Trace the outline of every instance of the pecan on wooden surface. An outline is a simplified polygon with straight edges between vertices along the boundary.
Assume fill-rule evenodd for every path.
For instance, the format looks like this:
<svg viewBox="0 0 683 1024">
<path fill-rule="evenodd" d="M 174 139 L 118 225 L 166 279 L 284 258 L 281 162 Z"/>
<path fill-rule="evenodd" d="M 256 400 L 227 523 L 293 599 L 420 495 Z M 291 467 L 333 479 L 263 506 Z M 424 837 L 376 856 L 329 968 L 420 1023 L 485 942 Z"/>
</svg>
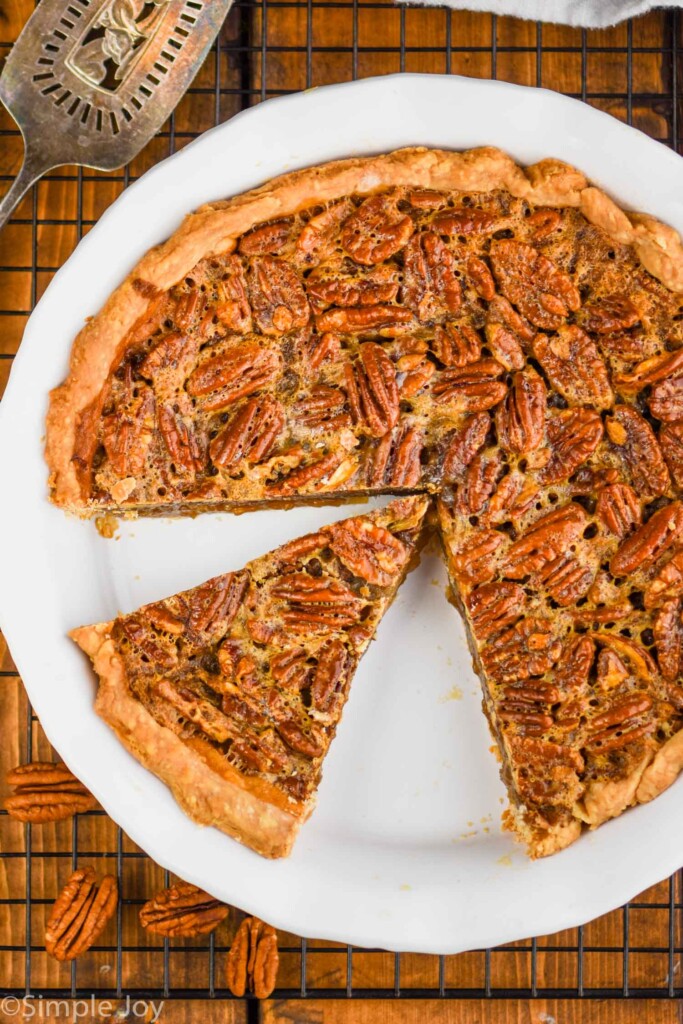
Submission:
<svg viewBox="0 0 683 1024">
<path fill-rule="evenodd" d="M 111 875 L 104 875 L 100 881 L 91 866 L 77 870 L 71 875 L 54 904 L 45 932 L 45 950 L 58 961 L 70 961 L 87 951 L 97 940 L 115 911 L 118 899 L 118 888 L 116 878 Z"/>
<path fill-rule="evenodd" d="M 194 937 L 210 933 L 226 918 L 230 908 L 191 883 L 180 882 L 160 891 L 141 908 L 139 916 L 142 927 L 149 932 L 167 937 Z"/>
<path fill-rule="evenodd" d="M 5 808 L 11 816 L 23 822 L 44 823 L 65 819 L 77 813 L 97 808 L 97 801 L 81 782 L 75 777 L 63 763 L 34 762 L 16 767 L 7 772 L 6 780 L 9 785 L 15 787 L 13 793 L 5 800 Z"/>
<path fill-rule="evenodd" d="M 241 923 L 227 957 L 226 973 L 228 986 L 233 995 L 241 998 L 248 991 L 260 999 L 266 999 L 271 995 L 275 987 L 279 963 L 277 936 L 274 928 L 255 917 L 248 917 Z"/>
</svg>

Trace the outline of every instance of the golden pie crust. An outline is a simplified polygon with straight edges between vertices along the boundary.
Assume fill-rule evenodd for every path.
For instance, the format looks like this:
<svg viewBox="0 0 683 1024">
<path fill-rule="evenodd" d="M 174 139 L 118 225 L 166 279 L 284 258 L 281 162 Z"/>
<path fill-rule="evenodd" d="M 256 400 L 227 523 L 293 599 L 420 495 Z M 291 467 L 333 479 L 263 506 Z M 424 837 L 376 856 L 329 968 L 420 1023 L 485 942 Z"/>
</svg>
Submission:
<svg viewBox="0 0 683 1024">
<path fill-rule="evenodd" d="M 148 253 L 74 342 L 69 377 L 50 397 L 46 448 L 52 501 L 72 513 L 176 514 L 341 500 L 360 494 L 435 494 L 439 526 L 456 602 L 462 611 L 511 802 L 506 821 L 536 857 L 554 852 L 635 803 L 653 799 L 683 768 L 683 289 L 683 245 L 675 230 L 646 215 L 624 211 L 575 169 L 553 159 L 523 169 L 498 149 L 486 148 L 459 153 L 415 148 L 296 171 L 232 200 L 207 205 L 188 217 L 169 240 Z M 138 758 L 157 771 L 158 751 L 174 766 L 164 776 L 192 817 L 215 824 L 270 856 L 286 853 L 312 795 L 277 803 L 259 782 L 214 768 L 216 753 L 180 739 L 131 698 L 108 623 L 75 634 L 103 679 L 97 706 Z M 211 784 L 188 796 L 211 762 Z"/>
</svg>

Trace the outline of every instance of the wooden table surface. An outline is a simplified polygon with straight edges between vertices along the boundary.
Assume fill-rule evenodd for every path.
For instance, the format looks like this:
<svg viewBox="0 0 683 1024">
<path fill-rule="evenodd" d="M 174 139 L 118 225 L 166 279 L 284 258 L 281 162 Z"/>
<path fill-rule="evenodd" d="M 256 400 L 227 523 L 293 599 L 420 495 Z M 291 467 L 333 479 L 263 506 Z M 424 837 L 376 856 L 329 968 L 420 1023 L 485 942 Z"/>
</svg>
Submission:
<svg viewBox="0 0 683 1024">
<path fill-rule="evenodd" d="M 164 998 L 160 1021 L 241 1021 L 420 1024 L 425 1018 L 436 1024 L 532 1024 L 660 1024 L 683 1020 L 679 1000 L 639 999 L 639 992 L 680 984 L 681 912 L 680 878 L 651 888 L 627 912 L 616 911 L 585 926 L 552 936 L 515 943 L 503 951 L 469 953 L 445 958 L 411 955 L 395 956 L 308 940 L 306 955 L 307 999 L 287 997 L 300 994 L 302 952 L 299 938 L 281 934 L 280 998 L 258 1005 L 209 997 L 211 951 L 215 962 L 215 989 L 223 990 L 223 959 L 241 915 L 233 910 L 212 941 L 171 942 L 166 964 L 163 946 L 143 933 L 137 922 L 138 905 L 166 883 L 165 873 L 138 850 L 104 814 L 89 814 L 68 822 L 28 829 L 2 814 L 0 820 L 0 934 L 0 993 L 32 991 L 36 998 L 29 1004 L 0 1003 L 0 1021 L 18 1020 L 29 1005 L 35 1020 L 67 1019 L 80 1004 L 48 1005 L 50 990 L 65 989 L 83 1001 L 90 992 L 119 991 L 117 1019 L 141 1019 L 142 1007 L 125 1003 L 125 997 L 177 989 L 206 996 L 200 1000 Z M 676 54 L 670 16 L 657 11 L 627 26 L 584 35 L 578 30 L 432 9 L 400 9 L 384 3 L 271 0 L 265 8 L 243 0 L 224 24 L 220 51 L 211 54 L 171 120 L 124 172 L 107 174 L 61 167 L 29 193 L 0 237 L 0 387 L 4 385 L 30 309 L 82 236 L 132 179 L 200 132 L 251 104 L 283 91 L 395 71 L 451 72 L 551 87 L 580 97 L 664 141 L 670 141 L 683 109 L 674 112 L 671 101 Z M 76 862 L 120 871 L 123 897 L 119 921 L 112 920 L 98 947 L 79 961 L 75 975 L 49 958 L 42 948 L 42 933 L 48 907 Z M 54 757 L 38 722 L 31 716 L 26 696 L 5 644 L 0 639 L 0 717 L 3 727 L 0 761 L 1 772 L 20 762 Z M 10 116 L 0 110 L 0 177 L 7 183 L 21 160 L 22 141 Z M 0 3 L 0 57 L 4 56 L 34 7 L 30 0 Z M 496 999 L 410 1000 L 410 991 L 439 987 L 483 994 L 487 985 Z M 619 991 L 627 983 L 631 998 L 572 999 L 580 983 L 587 989 Z M 322 1000 L 320 992 L 373 990 L 387 999 Z M 113 1008 L 82 1006 L 80 1019 L 107 1019 Z M 565 998 L 514 999 L 514 992 L 553 990 Z M 398 984 L 404 997 L 391 999 Z M 671 927 L 675 952 L 668 951 Z"/>
</svg>

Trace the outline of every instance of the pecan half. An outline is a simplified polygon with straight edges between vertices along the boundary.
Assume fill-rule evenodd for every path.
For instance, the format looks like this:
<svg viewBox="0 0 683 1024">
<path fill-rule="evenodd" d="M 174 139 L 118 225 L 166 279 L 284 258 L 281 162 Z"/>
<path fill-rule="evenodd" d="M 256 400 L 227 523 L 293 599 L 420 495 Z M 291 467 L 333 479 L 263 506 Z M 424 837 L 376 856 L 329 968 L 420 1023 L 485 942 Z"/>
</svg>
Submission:
<svg viewBox="0 0 683 1024">
<path fill-rule="evenodd" d="M 151 387 L 139 386 L 137 394 L 125 406 L 102 418 L 102 440 L 110 466 L 118 477 L 134 477 L 143 473 L 148 451 L 154 435 L 155 419 L 155 400 Z"/>
<path fill-rule="evenodd" d="M 585 329 L 591 332 L 599 334 L 610 334 L 631 328 L 639 322 L 640 316 L 638 309 L 627 296 L 614 294 L 602 297 L 585 304 L 577 318 Z"/>
<path fill-rule="evenodd" d="M 318 652 L 318 663 L 313 674 L 311 685 L 311 697 L 314 709 L 323 713 L 329 711 L 335 696 L 342 688 L 348 672 L 350 659 L 347 650 L 340 640 L 333 638 L 325 643 Z"/>
<path fill-rule="evenodd" d="M 293 415 L 297 422 L 310 429 L 338 430 L 343 427 L 350 427 L 352 422 L 349 413 L 345 411 L 346 401 L 346 394 L 338 388 L 322 385 L 312 387 L 308 395 L 298 401 L 292 409 Z"/>
<path fill-rule="evenodd" d="M 247 294 L 247 282 L 242 260 L 234 255 L 227 258 L 224 262 L 224 271 L 221 279 L 216 285 L 218 300 L 217 305 L 209 310 L 211 321 L 215 315 L 222 325 L 230 331 L 241 334 L 251 331 L 252 327 L 252 313 Z"/>
<path fill-rule="evenodd" d="M 555 722 L 550 707 L 560 700 L 559 690 L 551 684 L 535 682 L 531 684 L 526 682 L 521 685 L 517 684 L 507 686 L 502 689 L 502 700 L 498 701 L 496 709 L 498 718 L 504 722 L 514 724 L 516 734 L 525 736 L 542 734 L 552 727 Z"/>
<path fill-rule="evenodd" d="M 603 436 L 604 430 L 602 421 L 598 413 L 592 410 L 581 408 L 562 410 L 549 417 L 547 425 L 547 437 L 551 453 L 548 462 L 539 472 L 540 482 L 548 484 L 567 479 L 595 452 Z"/>
<path fill-rule="evenodd" d="M 15 787 L 14 792 L 5 800 L 5 808 L 12 817 L 23 822 L 42 823 L 65 819 L 75 814 L 97 808 L 97 801 L 81 782 L 75 777 L 63 763 L 32 762 L 17 767 L 7 772 L 6 779 L 8 785 Z"/>
<path fill-rule="evenodd" d="M 485 411 L 469 417 L 460 429 L 456 430 L 449 436 L 448 445 L 444 454 L 442 475 L 444 482 L 456 481 L 472 461 L 484 444 L 491 425 L 490 416 Z"/>
<path fill-rule="evenodd" d="M 388 530 L 383 527 L 364 519 L 351 519 L 329 527 L 327 531 L 331 538 L 329 547 L 350 571 L 370 583 L 380 586 L 387 586 L 391 584 L 410 558 L 410 548 Z"/>
<path fill-rule="evenodd" d="M 475 290 L 481 298 L 489 302 L 495 297 L 495 283 L 488 265 L 481 259 L 471 255 L 467 260 L 466 265 L 466 272 L 469 279 Z"/>
<path fill-rule="evenodd" d="M 474 589 L 467 599 L 467 605 L 475 634 L 479 640 L 487 640 L 497 633 L 514 624 L 525 612 L 526 597 L 523 588 L 517 584 L 504 581 L 484 584 Z"/>
<path fill-rule="evenodd" d="M 546 562 L 539 570 L 536 577 L 538 584 L 544 587 L 552 599 L 562 607 L 573 604 L 585 594 L 593 581 L 594 573 L 589 567 L 580 563 L 578 559 L 570 555 L 564 554 L 551 561 Z"/>
<path fill-rule="evenodd" d="M 659 445 L 672 478 L 677 487 L 683 488 L 683 420 L 675 422 L 664 423 L 659 432 Z"/>
<path fill-rule="evenodd" d="M 271 492 L 275 495 L 286 495 L 304 487 L 308 490 L 327 491 L 333 491 L 352 477 L 357 467 L 357 459 L 349 455 L 343 448 L 323 455 L 319 458 L 305 463 L 293 469 L 280 478 L 276 484 L 272 486 Z"/>
<path fill-rule="evenodd" d="M 595 656 L 595 644 L 590 636 L 570 636 L 565 642 L 560 660 L 556 664 L 553 678 L 561 696 L 560 707 L 555 710 L 555 724 L 564 731 L 574 730 L 579 724 L 590 696 L 588 682 Z"/>
<path fill-rule="evenodd" d="M 217 411 L 228 407 L 240 398 L 245 397 L 273 382 L 279 374 L 281 363 L 281 355 L 254 342 L 245 343 L 231 346 L 217 354 L 212 354 L 213 350 L 209 349 L 209 355 L 201 361 L 187 380 L 186 389 L 191 396 L 199 398 L 204 409 L 208 411 Z"/>
<path fill-rule="evenodd" d="M 306 290 L 316 314 L 331 306 L 337 306 L 346 308 L 353 307 L 375 306 L 379 304 L 392 303 L 397 297 L 399 286 L 398 273 L 394 267 L 387 265 L 379 267 L 363 276 L 348 277 L 344 276 L 327 277 L 319 270 L 312 272 L 306 280 Z"/>
<path fill-rule="evenodd" d="M 496 574 L 498 562 L 502 554 L 502 550 L 508 542 L 504 534 L 496 530 L 483 530 L 475 533 L 467 539 L 450 557 L 455 577 L 464 584 L 474 585 L 488 582 Z"/>
<path fill-rule="evenodd" d="M 433 210 L 438 209 L 446 204 L 448 198 L 446 194 L 437 190 L 422 188 L 411 190 L 406 197 L 409 203 L 414 207 L 421 210 Z"/>
<path fill-rule="evenodd" d="M 628 576 L 637 569 L 645 570 L 654 564 L 671 547 L 680 543 L 683 532 L 683 505 L 678 500 L 655 512 L 648 521 L 621 543 L 610 562 L 610 570 L 616 576 Z"/>
<path fill-rule="evenodd" d="M 571 502 L 565 506 L 555 509 L 540 516 L 509 549 L 504 565 L 504 574 L 513 579 L 522 579 L 526 576 L 544 570 L 546 566 L 565 554 L 567 550 L 582 534 L 588 522 L 585 510 L 575 503 Z"/>
<path fill-rule="evenodd" d="M 581 304 L 579 292 L 567 274 L 546 257 L 539 254 L 533 246 L 507 239 L 492 242 L 490 256 L 493 270 L 501 291 L 531 323 L 541 328 L 554 330 L 561 326 L 570 311 L 577 311 Z"/>
<path fill-rule="evenodd" d="M 656 722 L 647 720 L 647 714 L 652 708 L 652 699 L 648 694 L 635 691 L 627 696 L 618 699 L 606 710 L 594 716 L 588 724 L 587 729 L 586 749 L 593 754 L 602 754 L 619 749 L 631 742 L 642 738 L 655 730 Z"/>
<path fill-rule="evenodd" d="M 373 305 L 329 310 L 316 316 L 316 325 L 319 330 L 324 332 L 329 331 L 345 334 L 360 334 L 373 333 L 379 330 L 384 330 L 386 334 L 388 329 L 408 324 L 413 321 L 413 316 L 410 310 L 394 305 Z"/>
<path fill-rule="evenodd" d="M 505 371 L 503 366 L 494 359 L 483 359 L 461 368 L 452 368 L 444 370 L 437 374 L 431 391 L 438 400 L 452 404 L 461 412 L 481 412 L 493 408 L 503 399 L 507 391 L 507 385 L 499 379 Z"/>
<path fill-rule="evenodd" d="M 278 722 L 277 731 L 288 747 L 296 753 L 309 760 L 320 757 L 324 754 L 326 745 L 324 732 L 313 723 L 312 719 L 307 716 L 300 722 L 290 718 Z"/>
<path fill-rule="evenodd" d="M 598 409 L 607 409 L 613 404 L 614 398 L 605 364 L 595 344 L 582 329 L 574 325 L 561 325 L 553 338 L 540 333 L 533 342 L 533 352 L 546 374 L 553 388 L 564 397 L 570 406 L 590 405 Z"/>
<path fill-rule="evenodd" d="M 436 232 L 446 235 L 466 235 L 479 234 L 485 232 L 496 222 L 497 218 L 494 213 L 474 207 L 463 207 L 445 211 L 436 215 L 432 220 L 431 225 Z"/>
<path fill-rule="evenodd" d="M 559 658 L 562 651 L 562 644 L 555 636 L 554 625 L 551 621 L 532 616 L 525 618 L 490 641 L 482 653 L 483 664 L 492 677 L 502 683 L 521 681 L 530 677 L 543 674 L 551 668 Z"/>
<path fill-rule="evenodd" d="M 106 874 L 99 882 L 92 867 L 86 867 L 73 872 L 53 906 L 45 931 L 45 950 L 58 961 L 70 961 L 87 951 L 100 935 L 116 909 L 118 894 L 116 878 Z"/>
<path fill-rule="evenodd" d="M 223 634 L 228 629 L 239 609 L 244 598 L 250 579 L 249 572 L 243 571 L 215 577 L 193 591 L 190 604 L 189 626 L 194 631 L 214 634 L 219 633 Z"/>
<path fill-rule="evenodd" d="M 487 501 L 495 491 L 503 471 L 503 466 L 501 454 L 498 450 L 484 450 L 475 455 L 465 472 L 457 494 L 456 508 L 463 515 L 475 515 L 481 512 Z"/>
<path fill-rule="evenodd" d="M 383 262 L 404 247 L 413 233 L 414 225 L 410 216 L 402 214 L 398 208 L 398 197 L 391 194 L 383 194 L 367 198 L 349 218 L 344 222 L 341 234 L 341 241 L 344 248 L 354 261 L 363 265 L 372 265 Z"/>
<path fill-rule="evenodd" d="M 494 493 L 489 499 L 488 508 L 485 514 L 485 520 L 488 525 L 513 521 L 525 515 L 537 501 L 538 493 L 538 488 L 535 481 L 526 477 L 520 472 L 514 470 L 502 477 Z"/>
<path fill-rule="evenodd" d="M 308 323 L 310 314 L 309 304 L 302 284 L 298 276 L 287 262 L 271 255 L 253 258 L 247 274 L 249 292 L 255 323 L 264 334 L 271 335 L 281 334 L 304 326 Z"/>
<path fill-rule="evenodd" d="M 635 409 L 625 405 L 614 406 L 613 417 L 607 419 L 606 426 L 607 434 L 625 464 L 635 491 L 645 497 L 655 497 L 665 493 L 669 486 L 670 480 L 669 473 L 656 437 L 648 422 Z"/>
<path fill-rule="evenodd" d="M 530 230 L 531 237 L 535 242 L 547 237 L 562 226 L 562 217 L 558 210 L 547 209 L 536 211 L 527 218 L 527 225 Z"/>
<path fill-rule="evenodd" d="M 664 603 L 658 610 L 654 618 L 653 627 L 659 667 L 662 676 L 669 681 L 678 680 L 683 669 L 683 626 L 681 619 L 683 604 L 680 598 L 675 598 Z"/>
<path fill-rule="evenodd" d="M 193 476 L 204 468 L 205 456 L 203 447 L 192 425 L 170 404 L 161 407 L 158 411 L 158 421 L 160 433 L 173 464 L 175 471 L 178 475 Z"/>
<path fill-rule="evenodd" d="M 174 325 L 184 332 L 193 330 L 198 324 L 205 309 L 206 299 L 198 287 L 192 287 L 189 291 L 181 293 L 176 300 L 175 308 L 172 314 L 172 318 Z"/>
<path fill-rule="evenodd" d="M 179 331 L 172 331 L 164 335 L 160 339 L 148 353 L 138 368 L 138 374 L 153 383 L 164 371 L 174 371 L 195 348 L 186 335 Z"/>
<path fill-rule="evenodd" d="M 323 258 L 329 248 L 333 245 L 338 231 L 342 224 L 355 210 L 354 204 L 350 198 L 344 198 L 311 218 L 303 228 L 296 245 L 296 254 L 302 263 L 309 265 L 314 264 Z"/>
<path fill-rule="evenodd" d="M 642 515 L 641 508 L 636 492 L 627 484 L 616 483 L 601 487 L 596 507 L 596 514 L 610 532 L 619 537 L 623 537 L 641 522 Z"/>
<path fill-rule="evenodd" d="M 225 427 L 211 442 L 209 449 L 210 456 L 214 465 L 224 468 L 237 465 L 243 460 L 256 464 L 268 456 L 276 442 L 284 426 L 285 420 L 284 407 L 274 398 L 268 394 L 249 399 L 235 414 Z"/>
<path fill-rule="evenodd" d="M 542 442 L 546 407 L 546 388 L 540 375 L 530 366 L 524 370 L 513 375 L 510 389 L 505 399 L 495 411 L 495 422 L 498 441 L 503 448 L 511 452 L 524 453 L 536 450 Z"/>
<path fill-rule="evenodd" d="M 281 614 L 284 623 L 294 632 L 307 632 L 322 629 L 343 629 L 357 622 L 364 607 L 365 603 L 340 581 L 325 575 L 315 578 L 303 573 L 294 573 L 275 583 L 271 591 L 272 596 L 283 603 Z"/>
<path fill-rule="evenodd" d="M 181 882 L 159 892 L 151 899 L 144 904 L 139 913 L 140 923 L 145 930 L 154 934 L 170 937 L 194 937 L 212 932 L 229 913 L 229 907 L 209 895 L 191 883 Z"/>
<path fill-rule="evenodd" d="M 273 255 L 281 252 L 293 235 L 293 224 L 291 220 L 281 220 L 258 226 L 241 237 L 239 245 L 239 253 L 249 256 L 262 255 Z"/>
<path fill-rule="evenodd" d="M 372 436 L 381 437 L 395 426 L 399 417 L 399 398 L 395 366 L 379 344 L 368 342 L 360 346 L 358 359 L 354 365 L 348 364 L 345 368 L 345 380 L 348 400 L 354 422 L 365 426 Z"/>
<path fill-rule="evenodd" d="M 683 375 L 668 378 L 654 385 L 651 390 L 648 400 L 648 405 L 651 413 L 657 418 L 667 423 L 683 420 Z"/>
<path fill-rule="evenodd" d="M 241 997 L 248 991 L 260 999 L 267 999 L 274 991 L 279 965 L 277 934 L 274 928 L 255 917 L 250 917 L 243 920 L 238 930 L 227 957 L 226 969 L 227 985 L 234 996 Z"/>
<path fill-rule="evenodd" d="M 366 474 L 367 484 L 372 487 L 414 487 L 419 482 L 421 475 L 421 465 L 420 458 L 423 447 L 422 433 L 415 427 L 404 425 L 396 428 L 382 437 L 369 455 Z"/>
<path fill-rule="evenodd" d="M 148 659 L 155 665 L 168 669 L 174 668 L 178 661 L 178 651 L 172 639 L 166 636 L 157 635 L 152 628 L 152 621 L 142 612 L 127 617 L 121 621 L 121 628 L 126 638 Z"/>
<path fill-rule="evenodd" d="M 160 700 L 165 702 L 183 718 L 197 726 L 207 736 L 218 743 L 223 743 L 234 736 L 234 725 L 232 721 L 209 701 L 202 698 L 192 689 L 172 683 L 166 679 L 161 679 L 154 688 L 155 696 Z"/>
<path fill-rule="evenodd" d="M 435 328 L 434 336 L 429 345 L 431 350 L 438 360 L 446 367 L 461 367 L 478 361 L 481 357 L 482 342 L 476 330 L 466 323 L 456 323 L 449 321 L 443 325 Z"/>
<path fill-rule="evenodd" d="M 418 319 L 424 323 L 443 318 L 447 314 L 457 312 L 461 304 L 461 286 L 455 274 L 456 262 L 452 252 L 434 231 L 425 231 L 413 236 L 404 248 L 404 280 L 402 292 L 403 302 L 416 312 Z"/>
</svg>

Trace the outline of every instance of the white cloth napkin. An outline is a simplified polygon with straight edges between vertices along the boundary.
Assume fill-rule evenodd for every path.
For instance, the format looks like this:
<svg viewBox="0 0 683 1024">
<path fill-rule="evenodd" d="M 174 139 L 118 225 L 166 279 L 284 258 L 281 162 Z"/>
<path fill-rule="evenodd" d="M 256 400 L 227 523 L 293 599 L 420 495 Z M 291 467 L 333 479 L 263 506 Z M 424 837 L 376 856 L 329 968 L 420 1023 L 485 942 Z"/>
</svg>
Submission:
<svg viewBox="0 0 683 1024">
<path fill-rule="evenodd" d="M 577 27 L 598 28 L 613 25 L 625 19 L 641 14 L 662 3 L 655 0 L 397 0 L 402 3 L 417 3 L 433 6 L 449 6 L 456 9 L 513 16 L 528 19 L 559 23 Z M 683 0 L 665 0 L 665 7 L 683 7 Z"/>
</svg>

